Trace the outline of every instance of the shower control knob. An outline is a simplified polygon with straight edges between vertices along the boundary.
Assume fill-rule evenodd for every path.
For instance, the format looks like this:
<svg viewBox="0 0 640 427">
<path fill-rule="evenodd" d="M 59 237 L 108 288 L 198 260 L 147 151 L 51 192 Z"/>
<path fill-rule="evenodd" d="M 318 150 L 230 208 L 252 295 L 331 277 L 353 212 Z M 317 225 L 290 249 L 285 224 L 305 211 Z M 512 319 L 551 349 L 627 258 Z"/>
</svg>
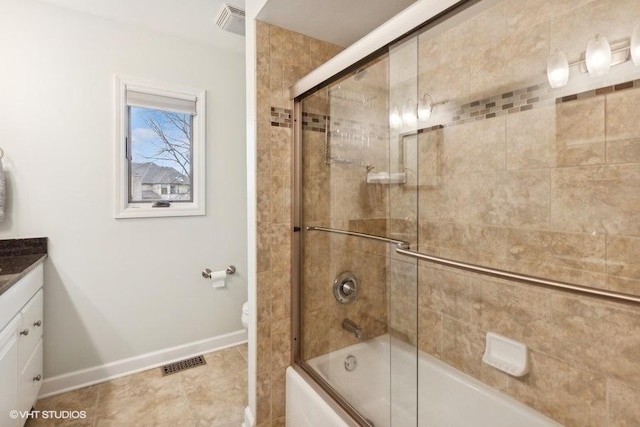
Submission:
<svg viewBox="0 0 640 427">
<path fill-rule="evenodd" d="M 354 293 L 356 289 L 355 285 L 353 281 L 346 281 L 341 285 L 342 287 L 342 293 L 343 293 L 348 296 Z"/>
<path fill-rule="evenodd" d="M 335 299 L 342 304 L 346 304 L 355 301 L 357 294 L 359 279 L 357 275 L 350 271 L 346 271 L 339 274 L 334 281 L 333 286 L 333 291 Z"/>
</svg>

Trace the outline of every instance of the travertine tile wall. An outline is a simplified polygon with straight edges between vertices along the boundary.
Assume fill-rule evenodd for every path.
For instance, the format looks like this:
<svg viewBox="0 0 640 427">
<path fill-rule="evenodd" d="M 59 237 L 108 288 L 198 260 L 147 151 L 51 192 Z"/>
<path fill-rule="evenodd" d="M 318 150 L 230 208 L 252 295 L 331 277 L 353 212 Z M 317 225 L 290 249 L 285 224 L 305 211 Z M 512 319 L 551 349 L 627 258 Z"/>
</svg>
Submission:
<svg viewBox="0 0 640 427">
<path fill-rule="evenodd" d="M 640 19 L 639 1 L 521 1 L 507 0 L 433 40 L 426 33 L 420 37 L 420 93 L 429 92 L 436 102 L 446 100 L 467 114 L 468 121 L 435 119 L 427 125 L 442 123 L 444 127 L 419 134 L 418 211 L 419 251 L 451 258 L 589 286 L 640 294 L 640 272 L 637 259 L 640 249 L 640 127 L 637 119 L 640 91 L 635 85 L 640 70 L 627 63 L 604 79 L 590 79 L 573 71 L 568 89 L 548 91 L 543 72 L 550 49 L 563 48 L 572 60 L 585 48 L 587 41 L 599 32 L 613 41 L 627 38 Z M 640 308 L 497 280 L 422 263 L 418 269 L 419 347 L 568 426 L 640 426 Z M 521 378 L 513 378 L 482 363 L 485 332 L 494 331 L 525 343 L 530 347 L 531 373 Z M 545 94 L 518 110 L 508 103 L 502 115 L 486 111 L 494 100 L 520 93 L 527 98 L 527 88 Z"/>
<path fill-rule="evenodd" d="M 258 238 L 257 287 L 257 422 L 259 427 L 274 426 L 284 426 L 285 404 L 285 368 L 290 364 L 291 334 L 290 314 L 291 274 L 291 239 L 292 225 L 291 196 L 293 140 L 290 124 L 279 114 L 292 109 L 288 88 L 297 80 L 339 52 L 341 48 L 257 21 L 257 195 L 257 234 Z"/>
</svg>

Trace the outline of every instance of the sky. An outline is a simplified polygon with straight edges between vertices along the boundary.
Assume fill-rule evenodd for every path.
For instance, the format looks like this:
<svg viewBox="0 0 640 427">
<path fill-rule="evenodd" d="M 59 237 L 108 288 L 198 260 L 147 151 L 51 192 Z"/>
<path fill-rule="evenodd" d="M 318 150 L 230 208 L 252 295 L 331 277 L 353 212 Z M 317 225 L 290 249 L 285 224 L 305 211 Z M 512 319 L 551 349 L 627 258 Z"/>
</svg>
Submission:
<svg viewBox="0 0 640 427">
<path fill-rule="evenodd" d="M 131 135 L 132 157 L 132 162 L 137 163 L 152 162 L 160 166 L 171 166 L 182 173 L 182 168 L 174 161 L 154 159 L 150 158 L 154 156 L 158 149 L 163 144 L 154 130 L 150 128 L 146 122 L 149 119 L 154 119 L 163 125 L 163 129 L 166 135 L 170 138 L 178 138 L 186 142 L 185 136 L 172 125 L 164 120 L 162 111 L 155 110 L 132 106 L 130 115 Z M 188 117 L 188 114 L 183 115 Z"/>
</svg>

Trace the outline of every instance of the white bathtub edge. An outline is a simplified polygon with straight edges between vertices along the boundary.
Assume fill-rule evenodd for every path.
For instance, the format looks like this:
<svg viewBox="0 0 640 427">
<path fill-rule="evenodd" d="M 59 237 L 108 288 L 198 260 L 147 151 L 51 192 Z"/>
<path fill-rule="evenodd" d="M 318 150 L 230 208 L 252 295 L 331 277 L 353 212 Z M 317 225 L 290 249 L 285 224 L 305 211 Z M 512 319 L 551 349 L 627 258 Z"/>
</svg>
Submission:
<svg viewBox="0 0 640 427">
<path fill-rule="evenodd" d="M 286 427 L 358 427 L 357 423 L 350 418 L 308 375 L 299 367 L 294 365 L 287 368 L 286 373 Z"/>
</svg>

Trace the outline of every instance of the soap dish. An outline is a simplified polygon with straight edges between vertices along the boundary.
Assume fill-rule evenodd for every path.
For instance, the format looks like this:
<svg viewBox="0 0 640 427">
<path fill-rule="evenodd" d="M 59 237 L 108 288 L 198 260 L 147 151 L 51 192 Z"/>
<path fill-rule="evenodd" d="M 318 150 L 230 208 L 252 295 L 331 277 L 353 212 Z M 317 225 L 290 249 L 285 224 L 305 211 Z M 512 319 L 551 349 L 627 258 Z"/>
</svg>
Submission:
<svg viewBox="0 0 640 427">
<path fill-rule="evenodd" d="M 525 344 L 489 331 L 486 336 L 486 345 L 485 352 L 482 359 L 484 363 L 515 377 L 521 377 L 527 374 L 529 370 L 528 348 Z"/>
</svg>

